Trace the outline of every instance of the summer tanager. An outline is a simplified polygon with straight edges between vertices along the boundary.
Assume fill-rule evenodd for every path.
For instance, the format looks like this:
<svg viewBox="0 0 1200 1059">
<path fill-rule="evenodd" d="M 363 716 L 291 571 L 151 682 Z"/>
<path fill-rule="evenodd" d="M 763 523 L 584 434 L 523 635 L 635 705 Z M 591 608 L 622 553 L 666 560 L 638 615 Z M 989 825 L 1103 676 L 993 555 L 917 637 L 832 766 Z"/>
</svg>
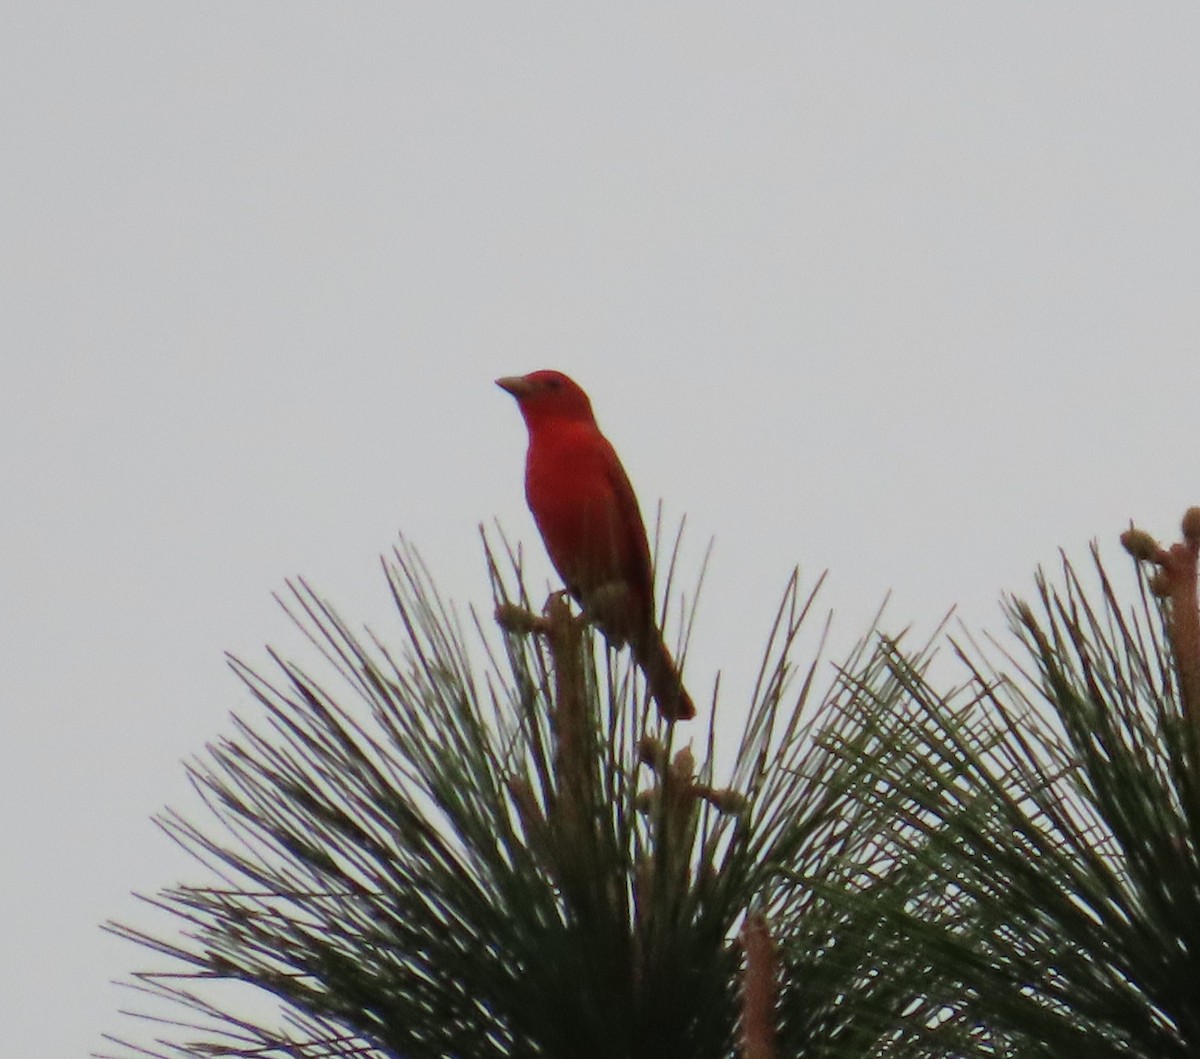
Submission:
<svg viewBox="0 0 1200 1059">
<path fill-rule="evenodd" d="M 654 619 L 654 597 L 650 554 L 646 532 L 634 491 L 612 446 L 599 430 L 586 393 L 571 379 L 557 371 L 538 371 L 525 376 L 498 378 L 497 384 L 516 398 L 529 432 L 525 485 L 527 501 L 553 564 L 588 619 L 596 624 L 613 645 L 629 644 L 662 716 L 670 721 L 694 717 L 695 708 Z"/>
</svg>

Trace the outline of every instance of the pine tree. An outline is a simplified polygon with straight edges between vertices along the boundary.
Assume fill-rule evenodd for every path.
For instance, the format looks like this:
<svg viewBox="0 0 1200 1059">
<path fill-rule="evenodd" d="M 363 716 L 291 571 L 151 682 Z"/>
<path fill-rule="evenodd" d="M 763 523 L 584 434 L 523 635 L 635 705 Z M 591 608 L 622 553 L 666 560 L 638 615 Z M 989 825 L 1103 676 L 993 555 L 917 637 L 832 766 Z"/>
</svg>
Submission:
<svg viewBox="0 0 1200 1059">
<path fill-rule="evenodd" d="M 1200 549 L 1200 508 L 1184 517 L 1184 542 L 1165 549 L 1136 529 L 1122 538 L 1134 558 L 1158 568 L 1134 606 L 1123 605 L 1093 548 L 1097 588 L 1089 591 L 1065 558 L 1059 585 L 1040 575 L 1036 604 L 1010 600 L 1008 610 L 1018 643 L 996 669 L 970 640 L 955 646 L 973 679 L 956 693 L 939 694 L 897 648 L 886 647 L 887 662 L 864 674 L 860 694 L 849 701 L 860 727 L 872 735 L 845 748 L 859 771 L 853 785 L 874 803 L 878 826 L 892 829 L 882 855 L 927 876 L 924 884 L 893 894 L 882 884 L 859 895 L 884 912 L 892 929 L 889 947 L 923 955 L 928 977 L 891 1055 L 939 1055 L 1180 1058 L 1200 1054 L 1200 618 L 1197 608 L 1197 554 Z"/>
<path fill-rule="evenodd" d="M 793 574 L 777 612 L 733 764 L 722 776 L 714 726 L 697 750 L 685 726 L 663 727 L 627 658 L 596 641 L 560 596 L 534 608 L 511 550 L 488 551 L 497 621 L 476 619 L 470 640 L 407 545 L 384 564 L 405 635 L 399 648 L 354 632 L 305 582 L 294 584 L 288 607 L 337 677 L 332 684 L 273 654 L 271 675 L 233 662 L 258 711 L 188 768 L 210 818 L 167 812 L 161 824 L 208 868 L 207 883 L 168 889 L 152 899 L 170 928 L 113 927 L 166 963 L 135 978 L 164 1021 L 158 1045 L 131 1050 L 157 1056 L 366 1057 L 655 1057 L 1180 1057 L 1200 1054 L 1200 613 L 1195 602 L 1200 509 L 1185 517 L 1184 542 L 1165 550 L 1137 530 L 1123 538 L 1134 558 L 1157 569 L 1132 607 L 1122 603 L 1095 552 L 1096 588 L 1090 590 L 1065 558 L 1058 584 L 1039 576 L 1036 602 L 1007 601 L 1015 642 L 982 648 L 965 633 L 948 638 L 967 679 L 946 691 L 930 675 L 937 638 L 919 649 L 872 633 L 822 687 L 819 655 L 797 662 L 797 641 L 816 604 Z M 239 993 L 274 998 L 271 1006 L 244 1007 Z"/>
<path fill-rule="evenodd" d="M 715 729 L 701 730 L 702 760 L 682 727 L 664 728 L 624 656 L 607 650 L 556 595 L 542 613 L 532 607 L 511 551 L 502 566 L 488 550 L 501 642 L 475 621 L 490 667 L 481 679 L 462 630 L 413 550 L 402 546 L 384 566 L 407 641 L 398 650 L 355 632 L 305 582 L 292 585 L 288 608 L 340 679 L 336 690 L 276 655 L 274 676 L 232 663 L 260 710 L 188 767 L 195 787 L 212 814 L 207 824 L 168 811 L 161 826 L 208 868 L 216 882 L 166 889 L 151 902 L 174 920 L 176 931 L 112 928 L 167 959 L 167 967 L 135 976 L 140 989 L 158 1001 L 164 1033 L 148 1054 L 165 1056 L 562 1057 L 697 1059 L 732 1055 L 835 1054 L 876 1032 L 846 1007 L 858 986 L 870 931 L 854 910 L 834 916 L 822 897 L 873 855 L 851 785 L 835 779 L 845 759 L 813 738 L 813 724 L 830 707 L 816 698 L 817 659 L 800 668 L 791 658 L 802 624 L 812 616 L 815 591 L 803 596 L 795 574 L 785 590 L 730 775 L 717 782 Z M 238 986 L 279 1000 L 282 1013 L 239 1014 Z M 888 1003 L 875 996 L 877 1020 Z"/>
</svg>

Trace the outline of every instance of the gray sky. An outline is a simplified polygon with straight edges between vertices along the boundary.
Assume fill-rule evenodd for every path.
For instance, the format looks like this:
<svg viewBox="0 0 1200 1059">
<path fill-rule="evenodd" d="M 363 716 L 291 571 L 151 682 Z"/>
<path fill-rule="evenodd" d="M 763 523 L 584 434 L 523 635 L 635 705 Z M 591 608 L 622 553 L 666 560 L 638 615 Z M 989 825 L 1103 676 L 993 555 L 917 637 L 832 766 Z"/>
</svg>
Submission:
<svg viewBox="0 0 1200 1059">
<path fill-rule="evenodd" d="M 95 926 L 141 915 L 129 894 L 188 878 L 189 866 L 147 820 L 163 803 L 192 807 L 179 762 L 228 729 L 228 711 L 255 712 L 221 661 L 225 648 L 256 660 L 265 641 L 307 658 L 270 596 L 291 574 L 305 574 L 352 620 L 391 628 L 377 558 L 402 531 L 419 546 L 448 596 L 487 604 L 476 524 L 496 517 L 550 575 L 521 496 L 524 426 L 495 376 L 556 366 L 587 387 L 650 515 L 662 496 L 668 519 L 689 516 L 688 579 L 711 535 L 717 543 L 689 665 L 691 691 L 704 701 L 720 668 L 725 709 L 736 715 L 789 567 L 832 571 L 826 596 L 845 640 L 858 634 L 889 587 L 894 621 L 930 628 L 953 603 L 972 625 L 998 628 L 1000 590 L 1028 591 L 1035 566 L 1113 540 L 1130 518 L 1172 539 L 1185 506 L 1200 501 L 1195 443 L 1200 313 L 1200 13 L 1189 7 L 1096 4 L 768 3 L 727 5 L 18 3 L 0 18 L 0 694 L 0 829 L 7 851 L 0 889 L 6 920 L 5 1047 L 14 1055 L 82 1055 L 120 1024 L 112 979 L 148 961 Z"/>
</svg>

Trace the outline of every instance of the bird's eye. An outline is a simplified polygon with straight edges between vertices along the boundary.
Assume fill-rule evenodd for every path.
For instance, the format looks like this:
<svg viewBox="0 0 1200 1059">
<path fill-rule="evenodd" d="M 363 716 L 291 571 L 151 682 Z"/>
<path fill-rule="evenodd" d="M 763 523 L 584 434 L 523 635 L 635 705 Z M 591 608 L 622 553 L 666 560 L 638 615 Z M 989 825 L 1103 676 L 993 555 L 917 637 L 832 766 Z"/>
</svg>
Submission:
<svg viewBox="0 0 1200 1059">
<path fill-rule="evenodd" d="M 557 390 L 562 388 L 563 384 L 562 380 L 558 378 L 549 378 L 546 384 L 548 389 L 553 390 Z"/>
</svg>

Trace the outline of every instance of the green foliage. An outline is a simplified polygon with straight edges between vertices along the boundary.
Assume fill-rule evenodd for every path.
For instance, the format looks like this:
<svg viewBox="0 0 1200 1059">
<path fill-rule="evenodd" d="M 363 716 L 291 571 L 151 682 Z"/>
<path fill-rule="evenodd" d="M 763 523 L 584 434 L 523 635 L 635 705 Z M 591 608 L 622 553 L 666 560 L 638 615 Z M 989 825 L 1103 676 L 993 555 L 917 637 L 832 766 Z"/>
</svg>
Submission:
<svg viewBox="0 0 1200 1059">
<path fill-rule="evenodd" d="M 915 952 L 928 964 L 914 1020 L 934 1031 L 915 1034 L 895 1055 L 1137 1056 L 1156 1059 L 1200 1052 L 1200 877 L 1195 733 L 1184 717 L 1158 605 L 1147 596 L 1129 613 L 1122 608 L 1097 557 L 1098 600 L 1065 561 L 1060 588 L 1039 577 L 1037 607 L 1014 601 L 1008 609 L 1027 663 L 1010 658 L 1008 677 L 989 670 L 975 644 L 957 646 L 974 680 L 950 695 L 939 694 L 895 648 L 886 648 L 887 663 L 863 674 L 848 707 L 871 741 L 842 747 L 847 760 L 856 762 L 854 785 L 892 835 L 882 855 L 927 878 L 916 887 L 864 889 L 866 901 L 884 910 L 891 935 L 880 953 Z"/>
<path fill-rule="evenodd" d="M 1040 577 L 1036 605 L 1008 603 L 1016 641 L 995 665 L 969 637 L 950 641 L 967 679 L 945 691 L 930 677 L 933 651 L 878 637 L 863 643 L 822 688 L 816 657 L 796 663 L 796 642 L 816 596 L 788 582 L 729 772 L 718 780 L 716 731 L 662 726 L 626 654 L 609 651 L 559 604 L 533 614 L 512 552 L 487 555 L 503 631 L 477 619 L 470 642 L 407 547 L 384 564 L 402 625 L 400 647 L 354 632 L 302 581 L 287 604 L 334 676 L 323 680 L 273 654 L 271 675 L 232 663 L 258 706 L 189 770 L 209 818 L 166 813 L 161 824 L 209 869 L 206 885 L 173 887 L 153 899 L 170 929 L 113 928 L 164 958 L 167 966 L 136 978 L 156 1002 L 165 1037 L 145 1054 L 168 1057 L 522 1057 L 723 1059 L 740 1053 L 742 951 L 736 938 L 748 914 L 766 922 L 779 964 L 774 1053 L 786 1057 L 1180 1057 L 1200 1054 L 1200 796 L 1196 729 L 1186 718 L 1158 603 L 1145 594 L 1132 610 L 1121 606 L 1097 558 L 1098 588 L 1089 592 L 1065 561 L 1059 587 Z M 236 988 L 278 1002 L 267 1014 L 246 1015 Z"/>
<path fill-rule="evenodd" d="M 850 785 L 835 780 L 843 759 L 810 739 L 816 659 L 794 677 L 791 651 L 813 604 L 792 577 L 778 613 L 730 778 L 718 787 L 713 774 L 716 735 L 708 729 L 703 763 L 696 767 L 683 730 L 662 727 L 626 657 L 603 649 L 570 618 L 532 634 L 517 630 L 497 638 L 476 621 L 490 667 L 480 679 L 465 637 L 412 550 L 400 549 L 385 567 L 405 635 L 400 650 L 355 634 L 304 582 L 293 586 L 288 608 L 337 676 L 335 688 L 276 655 L 271 678 L 235 660 L 233 667 L 259 705 L 259 720 L 242 720 L 189 771 L 212 816 L 205 825 L 171 812 L 161 822 L 221 882 L 172 888 L 152 901 L 175 921 L 179 934 L 113 928 L 170 959 L 166 970 L 138 975 L 142 989 L 189 1013 L 153 1055 L 472 1057 L 723 1057 L 734 1053 L 738 1009 L 739 926 L 748 909 L 767 910 L 774 928 L 793 937 L 820 934 L 828 948 L 857 929 L 856 918 L 824 915 L 816 890 L 870 851 Z M 790 968 L 783 999 L 788 1047 L 805 1049 L 864 1033 L 843 1015 L 856 961 L 799 959 Z M 497 603 L 510 617 L 530 609 L 512 553 L 503 567 L 488 553 Z M 221 988 L 233 982 L 279 998 L 284 1018 L 247 1018 Z M 583 649 L 556 646 L 558 634 L 583 636 Z"/>
</svg>

